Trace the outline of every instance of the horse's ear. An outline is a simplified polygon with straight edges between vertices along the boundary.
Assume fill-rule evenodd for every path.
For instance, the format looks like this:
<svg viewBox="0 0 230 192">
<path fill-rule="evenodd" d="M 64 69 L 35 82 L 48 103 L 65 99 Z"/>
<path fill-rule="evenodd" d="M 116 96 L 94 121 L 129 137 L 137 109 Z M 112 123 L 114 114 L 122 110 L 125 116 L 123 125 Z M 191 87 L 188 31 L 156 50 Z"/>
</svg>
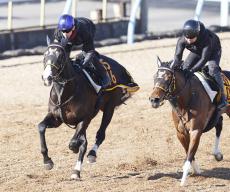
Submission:
<svg viewBox="0 0 230 192">
<path fill-rule="evenodd" d="M 157 63 L 158 67 L 160 67 L 162 62 L 161 61 L 159 57 L 157 55 Z"/>
<path fill-rule="evenodd" d="M 48 47 L 51 43 L 51 40 L 47 34 L 46 39 Z"/>
</svg>

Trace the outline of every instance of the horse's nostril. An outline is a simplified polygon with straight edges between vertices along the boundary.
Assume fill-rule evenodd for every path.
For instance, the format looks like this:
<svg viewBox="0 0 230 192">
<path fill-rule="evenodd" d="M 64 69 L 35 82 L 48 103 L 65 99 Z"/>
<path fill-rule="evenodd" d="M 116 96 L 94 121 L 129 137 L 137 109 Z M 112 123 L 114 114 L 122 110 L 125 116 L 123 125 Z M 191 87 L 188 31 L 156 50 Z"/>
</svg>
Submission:
<svg viewBox="0 0 230 192">
<path fill-rule="evenodd" d="M 151 97 L 149 97 L 149 101 L 152 102 L 153 100 L 153 98 Z"/>
<path fill-rule="evenodd" d="M 159 102 L 161 100 L 159 98 L 155 98 L 154 100 L 155 102 Z"/>
<path fill-rule="evenodd" d="M 150 102 L 154 103 L 152 102 L 156 103 L 159 102 L 160 99 L 158 98 L 150 98 Z"/>
<path fill-rule="evenodd" d="M 50 81 L 52 81 L 52 77 L 50 76 L 48 76 L 47 80 Z"/>
</svg>

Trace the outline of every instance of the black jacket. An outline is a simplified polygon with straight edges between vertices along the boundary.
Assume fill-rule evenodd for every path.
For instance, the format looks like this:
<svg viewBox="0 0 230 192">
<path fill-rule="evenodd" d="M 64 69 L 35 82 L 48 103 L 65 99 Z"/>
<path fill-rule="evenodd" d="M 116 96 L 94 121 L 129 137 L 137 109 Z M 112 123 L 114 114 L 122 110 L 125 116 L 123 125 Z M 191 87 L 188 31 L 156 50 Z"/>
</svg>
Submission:
<svg viewBox="0 0 230 192">
<path fill-rule="evenodd" d="M 73 45 L 79 46 L 77 45 L 82 45 L 82 51 L 86 52 L 86 53 L 91 51 L 94 50 L 95 50 L 94 42 L 95 30 L 96 32 L 95 24 L 90 20 L 86 18 L 80 17 L 82 18 L 76 18 L 75 21 L 75 30 L 74 30 L 72 35 L 71 36 L 69 40 L 68 38 L 68 44 L 66 45 L 66 49 L 69 53 L 70 52 Z M 59 42 L 61 42 L 64 37 L 62 33 L 62 32 L 57 29 L 56 29 L 54 33 L 54 39 L 55 39 Z"/>
<path fill-rule="evenodd" d="M 191 44 L 187 43 L 184 36 L 180 37 L 178 40 L 175 53 L 174 60 L 175 63 L 181 63 L 183 52 L 185 48 L 194 53 L 200 56 L 200 59 L 195 66 L 193 66 L 191 70 L 193 71 L 197 71 L 201 69 L 206 63 L 208 61 L 212 59 L 216 54 L 217 53 L 221 51 L 221 46 L 219 38 L 216 34 L 209 30 L 205 28 L 203 24 L 201 22 L 201 29 L 198 37 L 195 43 Z"/>
</svg>

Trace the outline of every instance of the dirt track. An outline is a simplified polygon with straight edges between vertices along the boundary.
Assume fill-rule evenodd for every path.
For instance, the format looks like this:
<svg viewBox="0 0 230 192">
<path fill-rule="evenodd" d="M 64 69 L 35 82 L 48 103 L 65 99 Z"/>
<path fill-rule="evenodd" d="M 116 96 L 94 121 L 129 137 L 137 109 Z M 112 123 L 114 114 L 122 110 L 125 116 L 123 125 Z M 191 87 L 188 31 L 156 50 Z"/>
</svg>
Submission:
<svg viewBox="0 0 230 192">
<path fill-rule="evenodd" d="M 50 171 L 43 170 L 42 156 L 40 152 L 40 144 L 37 125 L 46 114 L 48 97 L 50 88 L 44 87 L 41 80 L 42 66 L 42 56 L 33 56 L 8 59 L 0 61 L 0 75 L 1 79 L 0 88 L 1 92 L 0 97 L 0 120 L 1 124 L 0 141 L 0 191 L 15 191 L 19 192 L 34 191 L 76 191 L 103 192 L 114 191 L 118 192 L 130 191 L 134 192 L 145 191 L 203 191 L 228 192 L 230 187 L 230 120 L 224 115 L 224 127 L 222 133 L 221 148 L 225 159 L 217 163 L 211 155 L 215 139 L 215 131 L 213 130 L 203 135 L 200 144 L 196 157 L 202 171 L 201 176 L 189 176 L 185 187 L 179 186 L 185 154 L 177 138 L 171 119 L 171 109 L 168 103 L 157 109 L 152 109 L 148 99 L 152 89 L 153 75 L 156 69 L 156 60 L 155 55 L 159 55 L 163 61 L 172 60 L 176 39 L 160 40 L 137 43 L 133 46 L 122 45 L 98 49 L 99 52 L 110 56 L 118 61 L 128 69 L 141 88 L 126 104 L 118 108 L 107 131 L 106 139 L 98 151 L 97 163 L 92 165 L 83 162 L 82 181 L 78 182 L 70 180 L 71 172 L 75 164 L 76 156 L 68 148 L 68 142 L 75 132 L 64 125 L 56 129 L 46 130 L 49 153 L 55 164 L 54 168 Z M 219 34 L 222 39 L 223 53 L 221 65 L 225 69 L 229 69 L 230 33 Z M 99 126 L 101 115 L 100 113 L 92 122 L 87 131 L 89 149 L 93 145 L 96 132 Z"/>
</svg>

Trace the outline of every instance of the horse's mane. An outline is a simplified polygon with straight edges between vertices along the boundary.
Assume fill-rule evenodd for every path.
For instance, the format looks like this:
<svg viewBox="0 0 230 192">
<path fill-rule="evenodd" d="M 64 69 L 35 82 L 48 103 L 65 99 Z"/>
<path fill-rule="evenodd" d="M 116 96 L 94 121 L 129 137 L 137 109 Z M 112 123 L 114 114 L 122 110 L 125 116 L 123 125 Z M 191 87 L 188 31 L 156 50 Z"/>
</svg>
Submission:
<svg viewBox="0 0 230 192">
<path fill-rule="evenodd" d="M 182 65 L 174 66 L 172 69 L 171 65 L 173 61 L 172 59 L 171 61 L 163 62 L 161 63 L 161 67 L 164 67 L 170 69 L 174 71 L 179 71 L 184 73 L 184 70 L 182 69 Z"/>
<path fill-rule="evenodd" d="M 167 61 L 169 62 L 161 62 L 161 67 L 163 67 L 171 69 L 170 64 L 171 66 L 172 61 Z"/>
</svg>

